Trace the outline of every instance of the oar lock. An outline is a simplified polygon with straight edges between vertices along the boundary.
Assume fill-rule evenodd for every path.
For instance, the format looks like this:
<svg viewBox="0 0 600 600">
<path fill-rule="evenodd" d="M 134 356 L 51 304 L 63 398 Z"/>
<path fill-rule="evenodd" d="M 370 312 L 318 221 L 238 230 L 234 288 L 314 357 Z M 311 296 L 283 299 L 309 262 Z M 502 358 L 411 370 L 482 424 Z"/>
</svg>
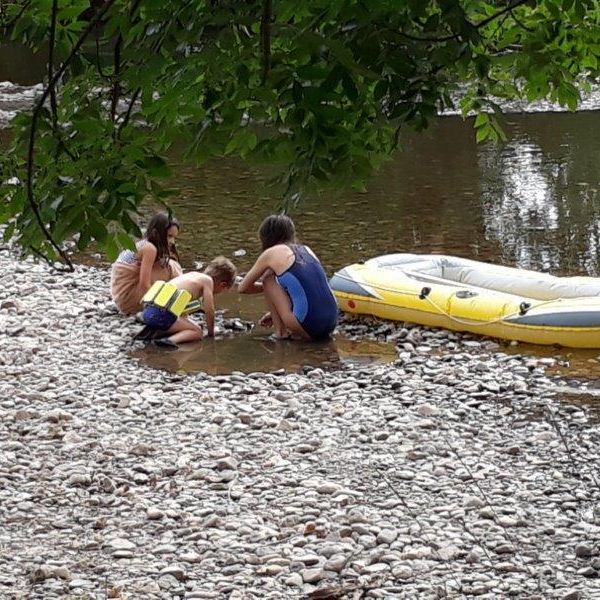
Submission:
<svg viewBox="0 0 600 600">
<path fill-rule="evenodd" d="M 430 293 L 431 292 L 431 288 L 429 287 L 423 287 L 421 290 L 420 294 L 419 292 L 419 298 L 422 300 L 426 298 Z"/>
</svg>

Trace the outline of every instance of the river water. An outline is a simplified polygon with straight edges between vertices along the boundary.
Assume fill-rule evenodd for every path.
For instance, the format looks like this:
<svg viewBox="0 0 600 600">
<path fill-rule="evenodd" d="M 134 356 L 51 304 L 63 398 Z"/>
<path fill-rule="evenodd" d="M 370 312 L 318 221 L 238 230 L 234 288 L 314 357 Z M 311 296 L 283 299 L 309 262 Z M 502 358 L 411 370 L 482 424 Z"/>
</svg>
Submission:
<svg viewBox="0 0 600 600">
<path fill-rule="evenodd" d="M 349 190 L 306 197 L 292 213 L 302 241 L 315 249 L 329 272 L 347 264 L 389 252 L 435 252 L 562 274 L 584 274 L 600 276 L 600 135 L 600 92 L 587 97 L 583 110 L 576 113 L 555 110 L 554 106 L 526 106 L 524 111 L 506 114 L 504 124 L 509 141 L 499 145 L 475 143 L 472 121 L 455 115 L 441 116 L 433 128 L 424 134 L 409 134 L 402 140 L 402 149 L 370 180 L 366 193 Z M 175 153 L 171 157 L 175 175 L 172 182 L 179 190 L 171 204 L 183 227 L 178 245 L 186 268 L 220 253 L 234 258 L 241 271 L 247 269 L 259 250 L 256 231 L 263 217 L 278 208 L 280 193 L 267 185 L 273 173 L 267 168 L 229 159 L 217 159 L 200 168 L 183 161 Z M 6 123 L 15 112 L 29 105 L 34 90 L 31 86 L 43 75 L 43 62 L 14 45 L 0 45 L 0 123 Z M 242 299 L 232 295 L 225 297 L 225 307 L 242 317 L 253 318 L 262 310 L 255 299 Z M 572 361 L 600 375 L 594 353 L 562 352 Z M 257 345 L 251 344 L 231 352 L 232 357 L 251 356 Z M 236 360 L 223 351 L 222 369 L 236 369 Z M 187 363 L 193 371 L 203 366 L 188 357 Z M 519 351 L 548 353 L 521 345 Z M 301 357 L 294 356 L 293 363 L 302 362 Z"/>
</svg>

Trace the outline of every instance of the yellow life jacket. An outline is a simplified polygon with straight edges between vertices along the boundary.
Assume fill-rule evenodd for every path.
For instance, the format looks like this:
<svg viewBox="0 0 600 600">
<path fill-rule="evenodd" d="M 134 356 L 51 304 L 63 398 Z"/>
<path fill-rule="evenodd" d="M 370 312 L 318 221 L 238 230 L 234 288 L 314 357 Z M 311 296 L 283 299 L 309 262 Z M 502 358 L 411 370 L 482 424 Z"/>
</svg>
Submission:
<svg viewBox="0 0 600 600">
<path fill-rule="evenodd" d="M 152 304 L 161 308 L 164 308 L 176 316 L 179 317 L 196 312 L 202 308 L 202 304 L 200 300 L 192 300 L 192 296 L 190 292 L 186 290 L 178 289 L 174 284 L 158 280 L 154 283 L 142 298 L 142 304 Z"/>
</svg>

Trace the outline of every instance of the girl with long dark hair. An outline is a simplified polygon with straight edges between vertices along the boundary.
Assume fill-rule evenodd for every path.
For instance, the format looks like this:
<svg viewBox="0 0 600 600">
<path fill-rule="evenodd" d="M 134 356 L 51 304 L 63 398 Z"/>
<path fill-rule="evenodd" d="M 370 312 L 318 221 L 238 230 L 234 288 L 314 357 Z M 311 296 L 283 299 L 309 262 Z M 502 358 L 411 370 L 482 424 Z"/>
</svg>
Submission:
<svg viewBox="0 0 600 600">
<path fill-rule="evenodd" d="M 123 250 L 111 268 L 111 295 L 120 312 L 127 314 L 134 314 L 142 310 L 141 299 L 153 283 L 158 280 L 168 281 L 182 274 L 175 245 L 175 241 L 180 229 L 179 223 L 169 215 L 161 212 L 155 215 L 148 224 L 144 238 L 136 243 L 136 250 Z"/>
</svg>

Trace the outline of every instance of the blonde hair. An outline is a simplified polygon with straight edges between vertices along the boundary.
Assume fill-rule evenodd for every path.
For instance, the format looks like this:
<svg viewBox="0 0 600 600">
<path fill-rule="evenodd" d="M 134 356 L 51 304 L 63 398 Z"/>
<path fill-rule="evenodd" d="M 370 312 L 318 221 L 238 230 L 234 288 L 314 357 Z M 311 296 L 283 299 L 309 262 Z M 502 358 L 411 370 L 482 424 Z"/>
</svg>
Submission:
<svg viewBox="0 0 600 600">
<path fill-rule="evenodd" d="M 226 282 L 229 287 L 233 286 L 236 274 L 236 268 L 232 261 L 223 256 L 217 256 L 208 264 L 204 270 L 204 272 L 218 282 Z"/>
</svg>

